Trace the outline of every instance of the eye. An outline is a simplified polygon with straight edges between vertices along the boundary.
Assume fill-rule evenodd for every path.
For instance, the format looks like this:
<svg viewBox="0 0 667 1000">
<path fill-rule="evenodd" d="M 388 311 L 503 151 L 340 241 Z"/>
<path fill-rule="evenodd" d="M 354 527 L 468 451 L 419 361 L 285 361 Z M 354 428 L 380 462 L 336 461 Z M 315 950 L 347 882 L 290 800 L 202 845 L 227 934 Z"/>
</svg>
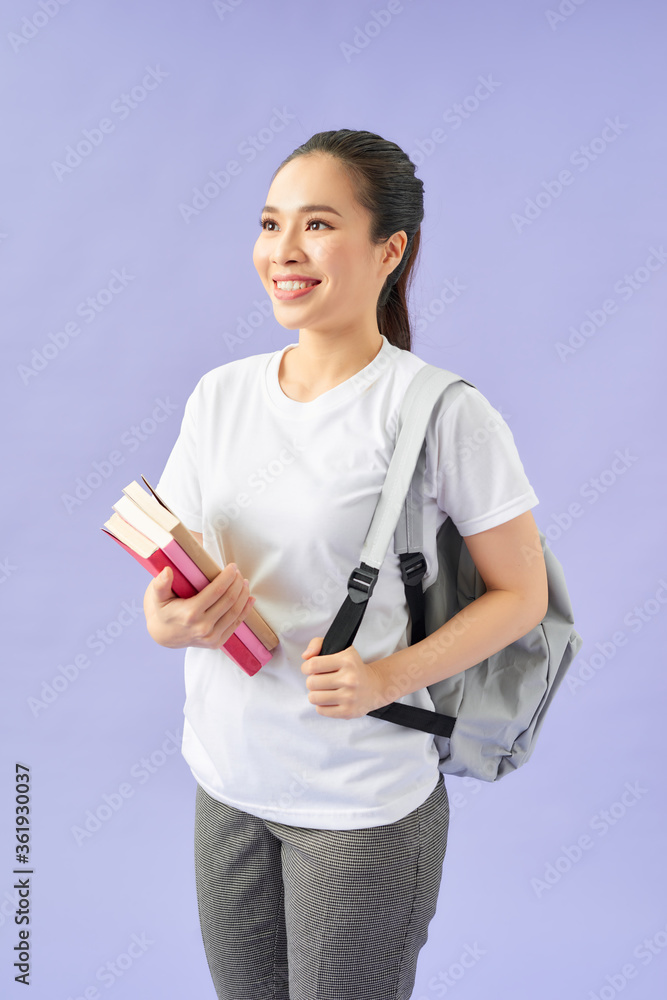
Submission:
<svg viewBox="0 0 667 1000">
<path fill-rule="evenodd" d="M 266 231 L 273 232 L 274 230 L 266 228 L 267 224 L 273 226 L 278 224 L 275 221 L 269 217 L 261 217 L 259 221 L 262 229 Z M 332 228 L 329 224 L 320 219 L 312 218 L 305 223 L 306 227 L 308 227 L 314 223 L 320 224 L 328 228 Z"/>
<path fill-rule="evenodd" d="M 328 228 L 332 228 L 331 226 L 322 220 L 313 218 L 314 219 L 309 219 L 306 224 L 306 226 L 310 226 L 312 222 L 313 223 L 321 224 L 324 226 Z"/>
</svg>

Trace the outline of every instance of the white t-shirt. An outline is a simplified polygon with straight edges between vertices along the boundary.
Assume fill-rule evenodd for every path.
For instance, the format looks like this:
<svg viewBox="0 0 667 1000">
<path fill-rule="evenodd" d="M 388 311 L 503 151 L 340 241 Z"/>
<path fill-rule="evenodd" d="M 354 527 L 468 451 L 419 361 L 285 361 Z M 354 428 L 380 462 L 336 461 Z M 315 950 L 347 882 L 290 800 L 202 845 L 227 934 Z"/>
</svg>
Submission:
<svg viewBox="0 0 667 1000">
<path fill-rule="evenodd" d="M 439 779 L 439 758 L 432 735 L 372 717 L 337 719 L 320 715 L 309 700 L 301 654 L 312 637 L 325 635 L 347 594 L 347 579 L 357 564 L 392 454 L 400 406 L 410 379 L 426 362 L 384 339 L 379 353 L 362 371 L 309 402 L 297 402 L 284 394 L 277 378 L 282 353 L 298 345 L 225 363 L 202 376 L 186 403 L 180 433 L 155 489 L 189 529 L 203 534 L 204 547 L 221 566 L 235 561 L 257 599 L 256 607 L 280 639 L 270 661 L 251 678 L 221 650 L 187 647 L 185 654 L 185 715 L 182 752 L 196 780 L 212 797 L 263 819 L 319 829 L 354 829 L 390 824 L 423 804 Z M 435 532 L 449 514 L 463 537 L 488 529 L 524 513 L 539 502 L 526 476 L 510 430 L 502 416 L 477 389 L 460 382 L 450 387 L 428 423 L 424 518 L 425 588 L 437 578 Z M 366 663 L 408 646 L 408 611 L 398 559 L 391 542 L 353 646 Z M 435 710 L 427 688 L 401 698 L 402 703 Z"/>
</svg>

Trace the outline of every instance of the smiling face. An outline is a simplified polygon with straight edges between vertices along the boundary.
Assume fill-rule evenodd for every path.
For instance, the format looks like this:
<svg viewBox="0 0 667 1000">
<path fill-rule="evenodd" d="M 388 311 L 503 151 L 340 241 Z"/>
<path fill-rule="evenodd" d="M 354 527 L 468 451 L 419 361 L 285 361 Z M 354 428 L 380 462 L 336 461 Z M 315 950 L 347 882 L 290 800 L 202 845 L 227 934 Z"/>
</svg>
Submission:
<svg viewBox="0 0 667 1000">
<path fill-rule="evenodd" d="M 279 171 L 269 189 L 266 208 L 262 213 L 262 229 L 254 247 L 253 262 L 272 302 L 276 319 L 287 329 L 306 329 L 310 331 L 343 333 L 353 331 L 367 333 L 377 330 L 376 306 L 379 294 L 387 276 L 400 261 L 407 238 L 402 230 L 383 245 L 372 246 L 369 238 L 370 214 L 356 201 L 351 183 L 342 165 L 330 155 L 315 153 L 297 156 Z M 280 291 L 274 279 L 291 275 L 317 280 L 318 284 L 304 291 Z"/>
</svg>

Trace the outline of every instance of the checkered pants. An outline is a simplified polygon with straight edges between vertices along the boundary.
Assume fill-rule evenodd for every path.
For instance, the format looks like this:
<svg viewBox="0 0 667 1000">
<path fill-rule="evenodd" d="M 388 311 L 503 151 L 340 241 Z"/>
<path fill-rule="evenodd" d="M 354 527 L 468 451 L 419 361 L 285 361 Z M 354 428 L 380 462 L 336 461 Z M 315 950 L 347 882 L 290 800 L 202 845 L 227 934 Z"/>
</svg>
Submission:
<svg viewBox="0 0 667 1000">
<path fill-rule="evenodd" d="M 263 820 L 213 799 L 197 783 L 195 815 L 195 872 L 200 925 L 207 959 L 218 1000 L 409 1000 L 413 990 L 418 954 L 428 938 L 428 925 L 435 914 L 447 841 L 450 806 L 442 774 L 426 802 L 402 819 L 384 826 L 349 830 L 312 829 Z"/>
</svg>

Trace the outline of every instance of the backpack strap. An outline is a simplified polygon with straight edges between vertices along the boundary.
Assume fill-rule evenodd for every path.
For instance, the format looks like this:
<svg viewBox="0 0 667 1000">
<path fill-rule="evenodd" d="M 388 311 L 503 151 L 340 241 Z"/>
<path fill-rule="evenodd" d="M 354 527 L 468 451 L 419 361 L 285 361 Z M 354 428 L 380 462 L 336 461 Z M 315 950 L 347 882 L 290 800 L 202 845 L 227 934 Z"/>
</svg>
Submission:
<svg viewBox="0 0 667 1000">
<path fill-rule="evenodd" d="M 360 625 L 392 537 L 400 523 L 401 540 L 397 544 L 409 546 L 415 542 L 415 531 L 421 537 L 423 530 L 423 477 L 425 466 L 425 440 L 426 428 L 436 403 L 450 384 L 463 380 L 456 374 L 425 363 L 414 376 L 407 389 L 400 409 L 396 445 L 376 508 L 362 549 L 360 562 L 348 579 L 348 595 L 325 636 L 320 655 L 341 651 L 352 644 Z M 455 720 L 424 709 L 395 702 L 367 714 L 403 725 L 444 736 L 450 736 Z M 426 564 L 422 551 L 401 553 L 401 567 L 410 613 L 414 612 L 418 631 L 424 629 L 424 610 L 422 584 Z M 418 478 L 411 491 L 415 474 Z"/>
<path fill-rule="evenodd" d="M 399 557 L 406 598 L 410 614 L 411 630 L 410 646 L 425 638 L 425 605 L 422 582 L 427 570 L 427 564 L 422 551 L 423 545 L 423 495 L 426 460 L 426 442 L 424 441 L 413 476 L 394 535 L 394 551 Z"/>
<path fill-rule="evenodd" d="M 426 424 L 435 399 L 428 409 L 424 408 L 425 394 L 421 391 L 427 380 L 432 381 L 434 374 L 447 374 L 426 364 L 416 373 L 405 392 L 400 411 L 395 448 L 364 544 L 359 565 L 352 572 L 348 580 L 348 595 L 325 636 L 320 656 L 346 649 L 353 641 L 364 614 L 367 601 L 371 595 L 392 536 L 396 528 L 424 440 Z M 412 408 L 412 419 L 407 421 L 405 417 Z M 420 400 L 422 405 L 422 414 L 417 414 Z M 459 378 L 451 374 L 450 380 Z M 407 518 L 404 523 L 407 531 Z"/>
<path fill-rule="evenodd" d="M 410 646 L 426 638 L 425 623 L 425 602 L 422 582 L 428 568 L 423 553 L 423 518 L 424 484 L 427 449 L 424 441 L 415 470 L 394 535 L 394 552 L 399 555 L 407 604 L 410 612 L 411 628 Z M 398 430 L 399 434 L 406 413 L 402 407 L 398 421 Z M 467 379 L 458 380 L 474 387 Z"/>
</svg>

